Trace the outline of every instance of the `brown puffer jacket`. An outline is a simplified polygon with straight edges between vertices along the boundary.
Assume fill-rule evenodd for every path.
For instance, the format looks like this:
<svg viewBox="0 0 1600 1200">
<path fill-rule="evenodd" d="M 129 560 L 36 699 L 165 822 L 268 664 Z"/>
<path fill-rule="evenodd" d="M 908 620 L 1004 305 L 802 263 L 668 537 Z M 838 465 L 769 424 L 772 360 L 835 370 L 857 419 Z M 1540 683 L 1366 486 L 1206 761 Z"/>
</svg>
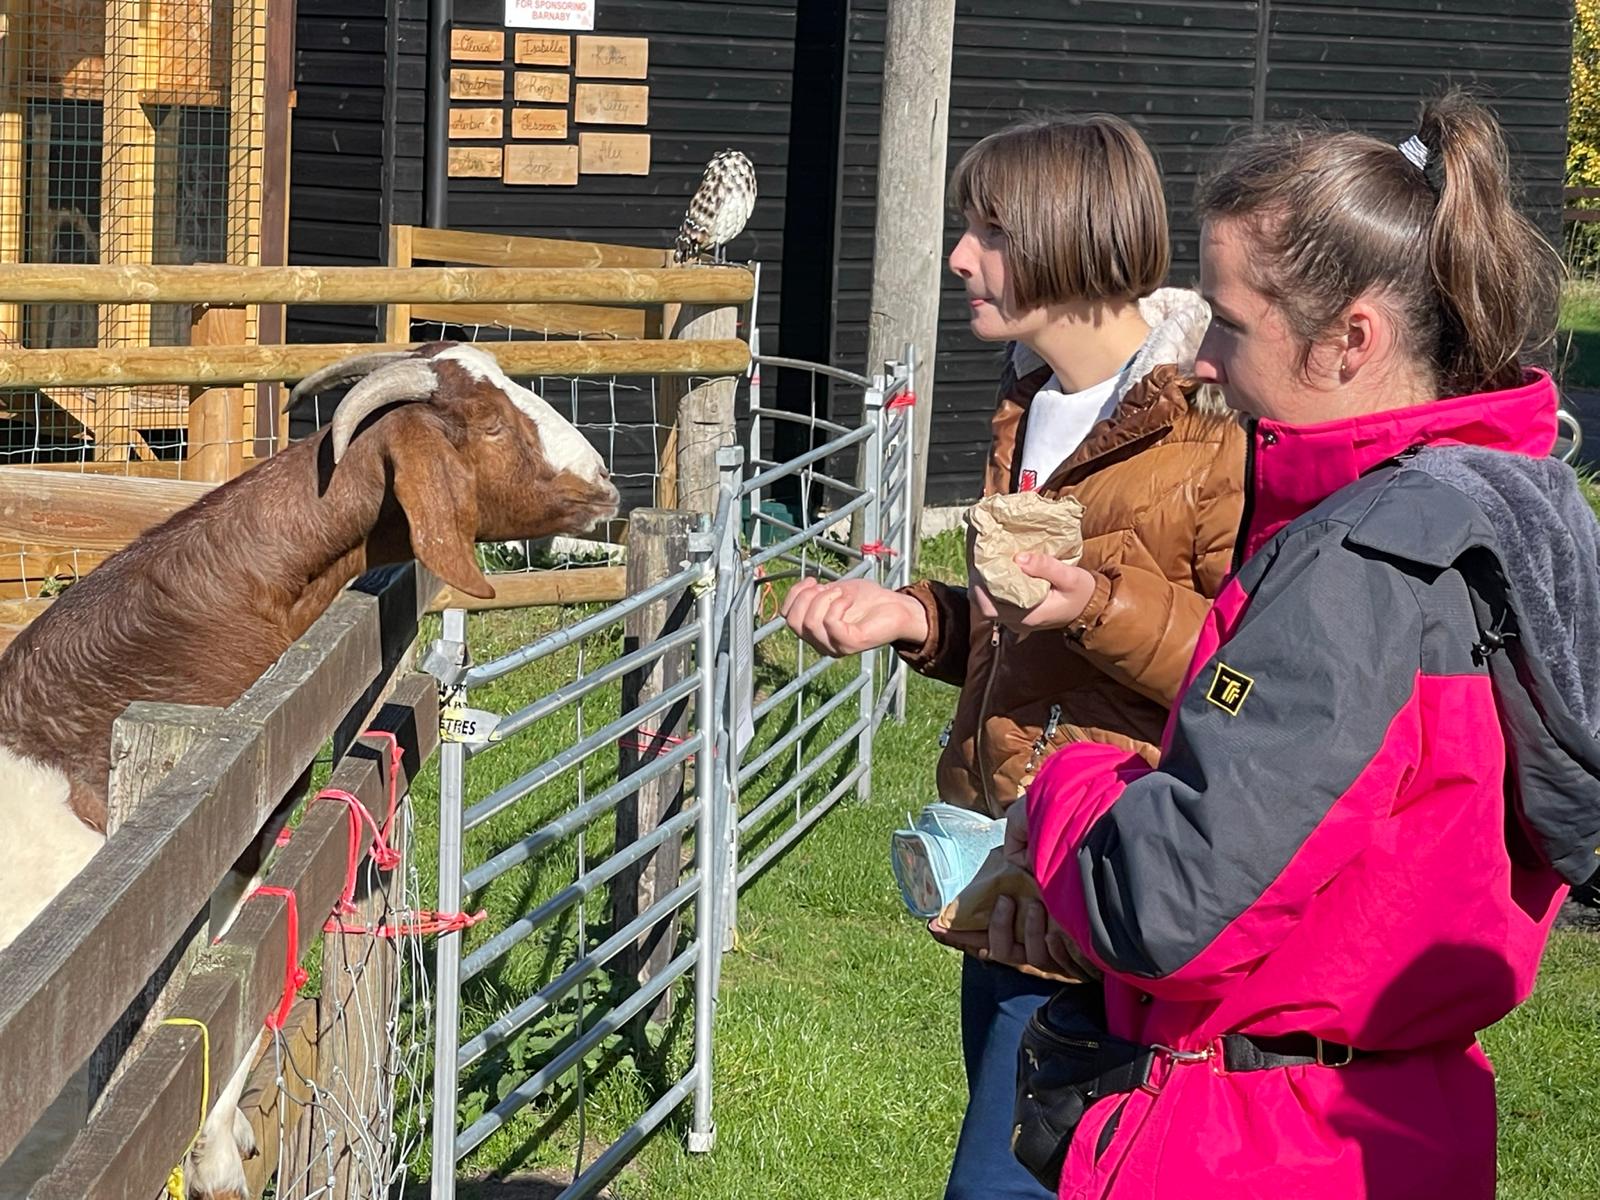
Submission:
<svg viewBox="0 0 1600 1200">
<path fill-rule="evenodd" d="M 1039 489 L 1047 496 L 1074 495 L 1084 506 L 1082 567 L 1098 575 L 1094 596 L 1071 628 L 1019 636 L 982 618 L 962 588 L 924 581 L 907 588 L 926 608 L 930 633 L 921 647 L 896 647 L 913 669 L 961 687 L 953 723 L 937 770 L 940 799 L 998 815 L 1021 794 L 1048 752 L 1070 741 L 1091 740 L 1138 751 L 1154 764 L 1163 726 L 1195 644 L 1200 625 L 1229 568 L 1241 516 L 1245 441 L 1242 429 L 1209 394 L 1170 365 L 1155 367 Z M 1028 404 L 1051 374 L 1047 366 L 1020 378 L 1008 368 L 996 412 L 985 494 L 1013 490 Z"/>
</svg>

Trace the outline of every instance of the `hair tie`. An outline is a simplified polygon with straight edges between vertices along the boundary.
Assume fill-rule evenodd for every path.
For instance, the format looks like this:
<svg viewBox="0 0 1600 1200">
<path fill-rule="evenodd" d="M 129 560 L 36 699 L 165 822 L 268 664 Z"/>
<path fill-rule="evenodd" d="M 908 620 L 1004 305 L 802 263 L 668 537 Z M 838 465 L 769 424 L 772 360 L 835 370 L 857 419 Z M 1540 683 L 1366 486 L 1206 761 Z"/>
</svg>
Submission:
<svg viewBox="0 0 1600 1200">
<path fill-rule="evenodd" d="M 1398 151 L 1419 170 L 1425 172 L 1429 157 L 1429 151 L 1427 147 L 1418 136 L 1413 135 L 1397 146 Z"/>
</svg>

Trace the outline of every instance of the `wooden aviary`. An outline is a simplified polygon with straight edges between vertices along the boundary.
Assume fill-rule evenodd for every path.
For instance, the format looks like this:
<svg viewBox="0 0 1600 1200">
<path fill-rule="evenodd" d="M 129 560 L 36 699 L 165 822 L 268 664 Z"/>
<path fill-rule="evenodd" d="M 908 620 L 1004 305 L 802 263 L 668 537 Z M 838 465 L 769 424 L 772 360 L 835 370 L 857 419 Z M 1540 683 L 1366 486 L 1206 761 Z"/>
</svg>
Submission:
<svg viewBox="0 0 1600 1200">
<path fill-rule="evenodd" d="M 7 276 L 18 263 L 56 264 L 70 271 L 88 266 L 217 261 L 243 266 L 283 260 L 287 205 L 287 131 L 292 80 L 283 70 L 294 20 L 293 0 L 14 0 L 0 15 L 0 262 Z M 192 392 L 180 381 L 169 384 L 26 389 L 0 394 L 0 414 L 32 429 L 41 456 L 60 455 L 77 442 L 94 463 L 150 464 L 182 457 L 185 446 L 204 453 L 193 474 L 214 478 L 271 449 L 245 434 L 257 426 L 255 390 L 228 397 L 237 412 L 196 421 L 189 412 Z M 0 343 L 42 349 L 200 344 L 219 335 L 198 326 L 187 305 L 156 308 L 146 302 L 34 301 L 0 293 Z M 281 312 L 263 326 L 260 307 L 249 305 L 226 336 L 251 343 L 281 337 Z M 230 441 L 195 443 L 197 435 Z"/>
</svg>

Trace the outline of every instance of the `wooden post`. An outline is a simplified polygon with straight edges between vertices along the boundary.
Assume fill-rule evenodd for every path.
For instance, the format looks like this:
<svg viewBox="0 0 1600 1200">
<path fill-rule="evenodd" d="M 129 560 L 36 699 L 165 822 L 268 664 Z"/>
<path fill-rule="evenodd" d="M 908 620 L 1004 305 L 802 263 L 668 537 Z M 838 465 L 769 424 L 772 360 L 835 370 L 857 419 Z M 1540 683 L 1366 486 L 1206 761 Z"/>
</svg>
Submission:
<svg viewBox="0 0 1600 1200">
<path fill-rule="evenodd" d="M 717 502 L 719 474 L 716 462 L 716 450 L 736 443 L 735 406 L 737 378 L 725 376 L 697 382 L 691 378 L 664 378 L 660 384 L 663 399 L 661 421 L 670 430 L 661 455 L 671 455 L 673 472 L 671 488 L 663 485 L 663 504 L 670 495 L 674 507 L 687 511 L 714 513 Z M 734 307 L 709 307 L 682 304 L 670 337 L 682 341 L 732 340 L 737 337 L 738 310 Z"/>
<path fill-rule="evenodd" d="M 313 1096 L 310 1084 L 317 1079 L 315 1036 L 318 1000 L 304 997 L 294 1003 L 282 1030 L 284 1067 L 279 1084 L 279 1065 L 273 1054 L 264 1056 L 251 1074 L 241 1097 L 240 1108 L 255 1130 L 259 1154 L 245 1163 L 248 1196 L 263 1196 L 268 1184 L 277 1181 L 279 1200 L 295 1200 L 313 1189 L 305 1187 L 310 1163 L 309 1136 Z"/>
<path fill-rule="evenodd" d="M 244 470 L 245 406 L 245 389 L 222 387 L 209 389 L 191 388 L 187 425 L 187 461 L 184 474 L 187 479 L 223 483 L 235 477 Z M 196 306 L 190 345 L 197 347 L 247 344 L 246 310 L 242 307 Z"/>
<path fill-rule="evenodd" d="M 698 524 L 693 514 L 676 510 L 635 509 L 629 517 L 627 583 L 631 595 L 679 570 L 687 560 L 689 534 Z M 680 883 L 681 839 L 673 837 L 635 866 L 618 874 L 612 890 L 613 928 L 625 926 Z M 618 852 L 682 810 L 685 776 L 681 765 L 644 784 L 616 808 L 616 847 Z M 624 617 L 624 653 L 631 652 L 680 629 L 694 617 L 693 595 L 688 589 L 656 601 Z M 619 777 L 626 777 L 668 751 L 685 733 L 688 701 L 682 702 L 642 727 L 635 743 L 625 737 L 619 744 Z M 625 713 L 682 680 L 688 672 L 688 648 L 683 647 L 668 653 L 650 667 L 623 677 L 621 706 Z M 675 950 L 678 924 L 676 916 L 644 934 L 636 945 L 618 957 L 619 970 L 643 982 L 668 964 Z M 671 989 L 667 989 L 650 1012 L 650 1019 L 664 1019 L 671 1011 Z"/>
<path fill-rule="evenodd" d="M 114 722 L 112 730 L 107 835 L 115 834 L 162 783 L 185 752 L 203 737 L 207 726 L 219 719 L 221 708 L 136 701 Z M 91 1108 L 120 1072 L 120 1066 L 168 1012 L 171 999 L 186 982 L 198 956 L 207 942 L 207 911 L 203 908 L 89 1058 L 87 1102 Z"/>
<path fill-rule="evenodd" d="M 145 20 L 150 8 L 143 0 L 111 0 L 106 12 L 105 85 L 101 179 L 101 262 L 150 264 L 153 252 L 156 132 L 139 97 L 147 83 L 149 30 Z M 99 460 L 127 461 L 135 439 L 130 391 L 118 387 L 105 395 L 108 414 L 96 423 L 95 457 Z M 151 309 L 148 303 L 107 305 L 102 315 L 100 342 L 102 347 L 142 347 L 150 345 Z"/>
<path fill-rule="evenodd" d="M 905 343 L 915 344 L 920 366 L 914 420 L 911 539 L 913 550 L 925 493 L 941 275 L 946 179 L 946 156 L 955 0 L 890 0 L 888 5 L 877 185 L 877 198 L 867 373 L 879 372 L 885 359 L 901 357 Z"/>
<path fill-rule="evenodd" d="M 6 12 L 0 12 L 0 263 L 17 263 L 24 260 L 24 194 L 26 114 L 21 82 L 24 42 L 28 34 L 22 18 L 30 6 L 9 6 Z M 0 335 L 19 343 L 22 338 L 21 305 L 6 303 L 0 305 Z"/>
<path fill-rule="evenodd" d="M 391 225 L 388 249 L 388 265 L 393 268 L 410 268 L 413 264 L 413 227 L 409 225 Z M 392 303 L 386 306 L 385 319 L 385 341 L 392 343 L 408 343 L 410 339 L 411 317 L 411 304 Z"/>
</svg>

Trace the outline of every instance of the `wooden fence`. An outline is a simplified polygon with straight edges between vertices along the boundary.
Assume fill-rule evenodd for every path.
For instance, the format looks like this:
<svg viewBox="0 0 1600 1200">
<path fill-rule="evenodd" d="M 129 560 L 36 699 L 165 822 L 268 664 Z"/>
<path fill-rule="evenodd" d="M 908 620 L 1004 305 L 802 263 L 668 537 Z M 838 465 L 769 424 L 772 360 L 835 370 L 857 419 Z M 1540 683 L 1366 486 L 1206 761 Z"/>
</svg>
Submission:
<svg viewBox="0 0 1600 1200">
<path fill-rule="evenodd" d="M 107 1057 L 106 1042 L 160 991 L 158 1014 L 201 1021 L 209 1032 L 209 1072 L 200 1032 L 193 1026 L 147 1022 L 64 1160 L 29 1192 L 31 1200 L 155 1197 L 196 1131 L 197 1117 L 261 1036 L 262 1023 L 283 994 L 290 937 L 288 904 L 277 898 L 253 901 L 221 942 L 192 950 L 164 988 L 151 983 L 191 940 L 211 894 L 331 736 L 337 763 L 328 786 L 348 790 L 382 821 L 389 787 L 387 756 L 354 738 L 369 727 L 393 731 L 405 751 L 400 793 L 435 747 L 438 734 L 437 693 L 432 678 L 408 672 L 406 659 L 419 616 L 440 585 L 428 572 L 409 564 L 372 573 L 358 582 L 235 703 L 222 710 L 135 704 L 117 724 L 111 838 L 79 878 L 12 945 L 0 989 L 0 1157 L 3 1162 L 81 1065 Z M 266 880 L 296 894 L 296 943 L 306 949 L 325 937 L 324 963 L 337 962 L 344 939 L 376 947 L 348 970 L 326 972 L 322 996 L 297 1002 L 284 1028 L 288 1076 L 326 1084 L 370 1067 L 350 1057 L 372 1042 L 345 1028 L 351 991 L 393 988 L 380 941 L 321 931 L 347 879 L 348 811 L 339 804 L 312 804 Z M 267 1058 L 247 1091 L 247 1110 L 264 1153 L 249 1169 L 254 1196 L 280 1166 L 285 1180 L 299 1179 L 315 1142 L 319 1183 L 325 1183 L 324 1157 L 333 1158 L 336 1197 L 355 1166 L 349 1131 L 318 1130 L 304 1090 L 277 1088 L 273 1061 Z"/>
<path fill-rule="evenodd" d="M 754 274 L 741 267 L 672 268 L 666 250 L 576 242 L 394 227 L 392 267 L 7 266 L 0 303 L 193 304 L 208 333 L 190 346 L 40 350 L 15 348 L 0 354 L 0 388 L 49 388 L 53 395 L 76 388 L 181 383 L 191 392 L 189 457 L 182 461 L 76 462 L 0 468 L 0 647 L 49 603 L 51 589 L 73 580 L 140 532 L 250 466 L 245 385 L 293 381 L 345 356 L 411 345 L 411 320 L 484 324 L 563 339 L 498 341 L 491 351 L 510 375 L 649 376 L 658 380 L 664 413 L 656 449 L 661 476 L 655 501 L 666 508 L 704 493 L 715 482 L 715 448 L 733 441 L 733 377 L 749 366 L 748 345 L 737 336 L 739 314 L 754 302 Z M 285 305 L 385 304 L 389 340 L 376 344 L 243 345 L 238 317 L 249 307 Z M 608 566 L 502 576 L 492 606 L 613 600 L 623 595 L 623 569 Z M 279 419 L 278 444 L 287 440 L 287 414 Z"/>
</svg>

